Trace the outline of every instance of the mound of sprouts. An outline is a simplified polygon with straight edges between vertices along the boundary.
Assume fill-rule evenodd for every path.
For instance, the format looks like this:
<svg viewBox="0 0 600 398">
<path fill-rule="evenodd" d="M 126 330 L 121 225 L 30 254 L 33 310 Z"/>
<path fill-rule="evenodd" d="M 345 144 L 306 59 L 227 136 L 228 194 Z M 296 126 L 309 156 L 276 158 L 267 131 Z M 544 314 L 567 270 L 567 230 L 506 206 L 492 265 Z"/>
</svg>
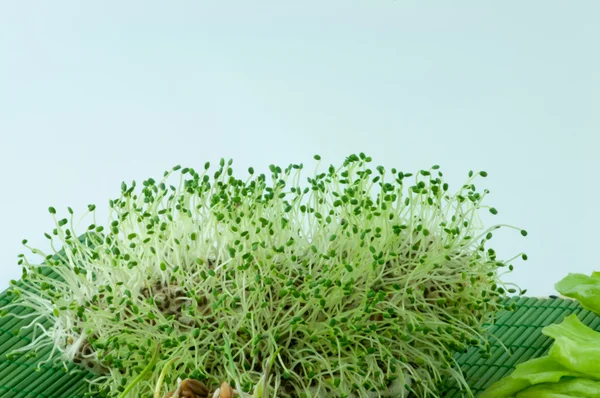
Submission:
<svg viewBox="0 0 600 398">
<path fill-rule="evenodd" d="M 16 305 L 34 310 L 26 315 L 8 314 L 32 320 L 25 330 L 34 332 L 31 343 L 17 351 L 36 351 L 52 345 L 54 360 L 79 362 L 95 373 L 90 386 L 96 394 L 107 396 L 159 396 L 176 387 L 178 380 L 189 378 L 202 382 L 213 391 L 226 381 L 243 396 L 320 397 L 436 396 L 448 379 L 470 392 L 452 354 L 475 346 L 489 352 L 484 326 L 504 304 L 505 295 L 519 289 L 501 281 L 502 269 L 512 270 L 511 262 L 524 253 L 502 262 L 487 244 L 499 224 L 485 230 L 478 216 L 481 209 L 496 214 L 495 208 L 481 204 L 488 191 L 478 192 L 473 181 L 488 174 L 470 172 L 467 182 L 452 195 L 438 166 L 412 174 L 379 166 L 370 169 L 371 158 L 363 154 L 348 156 L 340 167 L 319 168 L 320 156 L 315 156 L 318 171 L 303 181 L 303 165 L 270 166 L 270 175 L 256 175 L 251 167 L 243 180 L 234 177 L 231 161 L 222 160 L 215 171 L 175 167 L 158 180 L 148 179 L 140 186 L 122 184 L 120 197 L 110 201 L 110 219 L 106 225 L 96 225 L 94 204 L 84 216 L 95 220 L 85 231 L 79 230 L 69 207 L 67 219 L 58 217 L 54 208 L 49 208 L 57 226 L 47 235 L 53 252 L 45 253 L 22 242 L 40 261 L 20 255 L 24 279 L 11 287 L 12 303 L 4 307 L 5 314 Z M 43 319 L 50 319 L 52 327 L 43 327 Z"/>
</svg>

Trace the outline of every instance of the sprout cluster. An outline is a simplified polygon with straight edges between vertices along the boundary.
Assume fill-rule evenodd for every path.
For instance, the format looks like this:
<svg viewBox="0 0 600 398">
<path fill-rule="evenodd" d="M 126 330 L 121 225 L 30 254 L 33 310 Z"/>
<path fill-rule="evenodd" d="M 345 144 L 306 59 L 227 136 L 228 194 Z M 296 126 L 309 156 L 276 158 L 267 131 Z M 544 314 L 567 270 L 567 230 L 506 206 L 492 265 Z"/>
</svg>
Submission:
<svg viewBox="0 0 600 398">
<path fill-rule="evenodd" d="M 500 280 L 499 267 L 511 268 L 510 261 L 500 261 L 486 244 L 499 225 L 484 229 L 477 215 L 481 209 L 496 210 L 481 203 L 488 191 L 478 192 L 472 182 L 486 172 L 472 173 L 460 189 L 451 195 L 438 166 L 413 174 L 378 166 L 370 169 L 371 158 L 363 154 L 347 156 L 341 167 L 330 166 L 322 173 L 318 161 L 315 174 L 302 181 L 303 164 L 270 167 L 270 175 L 256 175 L 251 167 L 247 179 L 235 178 L 230 161 L 221 160 L 217 171 L 175 167 L 158 180 L 148 179 L 141 186 L 122 184 L 120 197 L 110 201 L 110 219 L 106 225 L 96 225 L 94 204 L 84 216 L 94 219 L 85 231 L 79 230 L 69 207 L 69 217 L 59 219 L 54 208 L 49 208 L 57 227 L 48 235 L 54 253 L 48 254 L 22 243 L 41 259 L 42 265 L 20 255 L 24 270 L 23 281 L 11 288 L 12 303 L 3 310 L 22 305 L 34 311 L 20 316 L 31 320 L 34 337 L 24 351 L 39 350 L 51 344 L 56 359 L 80 362 L 96 373 L 91 386 L 96 393 L 117 397 L 126 390 L 134 396 L 148 396 L 164 382 L 163 393 L 175 386 L 178 379 L 195 378 L 214 390 L 225 380 L 241 392 L 255 395 L 259 384 L 266 387 L 265 396 L 306 397 L 436 396 L 443 381 L 453 380 L 469 391 L 452 355 L 473 345 L 489 351 L 490 345 L 482 335 L 484 326 L 503 305 L 504 294 L 517 291 Z M 52 319 L 51 329 L 41 325 L 44 318 Z"/>
</svg>

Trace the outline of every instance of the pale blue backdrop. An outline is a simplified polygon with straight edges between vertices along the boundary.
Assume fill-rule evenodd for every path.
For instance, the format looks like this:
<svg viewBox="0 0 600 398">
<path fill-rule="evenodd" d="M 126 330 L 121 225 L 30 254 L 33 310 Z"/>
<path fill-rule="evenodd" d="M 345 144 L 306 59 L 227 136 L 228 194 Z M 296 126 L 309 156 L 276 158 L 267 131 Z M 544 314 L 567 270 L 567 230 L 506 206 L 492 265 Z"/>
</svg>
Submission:
<svg viewBox="0 0 600 398">
<path fill-rule="evenodd" d="M 0 287 L 21 274 L 16 262 L 22 237 L 41 247 L 48 246 L 42 234 L 53 227 L 46 209 L 50 204 L 64 212 L 68 204 L 80 213 L 88 203 L 103 205 L 118 192 L 121 181 L 156 176 L 176 163 L 199 168 L 206 161 L 231 156 L 241 172 L 249 165 L 264 171 L 269 163 L 310 162 L 314 153 L 320 153 L 326 163 L 340 163 L 348 153 L 364 151 L 384 166 L 412 170 L 440 163 L 451 183 L 460 184 L 470 168 L 488 170 L 489 203 L 500 209 L 495 220 L 527 228 L 528 238 L 507 231 L 494 239 L 500 257 L 526 250 L 530 261 L 514 263 L 517 268 L 511 278 L 536 295 L 553 293 L 553 284 L 569 271 L 590 272 L 600 268 L 597 255 L 599 235 L 598 136 L 600 125 L 599 1 L 359 1 L 348 0 L 288 1 L 10 1 L 0 2 L 0 170 L 1 176 Z"/>
</svg>

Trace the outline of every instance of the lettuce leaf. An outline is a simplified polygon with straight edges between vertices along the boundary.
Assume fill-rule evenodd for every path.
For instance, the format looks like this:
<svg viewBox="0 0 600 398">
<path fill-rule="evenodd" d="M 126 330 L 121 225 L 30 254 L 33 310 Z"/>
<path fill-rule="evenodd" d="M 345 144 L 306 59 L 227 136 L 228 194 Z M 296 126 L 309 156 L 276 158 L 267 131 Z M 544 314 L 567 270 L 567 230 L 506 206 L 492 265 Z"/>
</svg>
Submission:
<svg viewBox="0 0 600 398">
<path fill-rule="evenodd" d="M 586 326 L 578 319 L 577 315 L 573 314 L 564 319 L 560 324 L 548 325 L 541 332 L 555 340 L 549 352 L 549 356 L 555 361 L 570 370 L 584 374 L 589 378 L 600 379 L 600 333 Z"/>
<path fill-rule="evenodd" d="M 600 398 L 600 382 L 582 378 L 571 379 L 561 380 L 555 383 L 545 383 L 530 387 L 516 394 L 515 398 Z"/>
<path fill-rule="evenodd" d="M 556 290 L 563 295 L 578 300 L 582 307 L 595 313 L 600 315 L 600 272 L 595 272 L 588 276 L 581 274 L 569 274 L 555 285 Z"/>
<path fill-rule="evenodd" d="M 567 316 L 560 324 L 549 325 L 542 330 L 543 334 L 555 339 L 547 356 L 531 360 L 518 365 L 513 373 L 489 386 L 487 390 L 481 394 L 481 398 L 600 398 L 600 333 L 584 325 L 575 314 Z M 600 272 L 595 272 L 588 276 L 581 274 L 570 274 L 554 286 L 561 294 L 578 300 L 583 307 L 600 315 Z"/>
<path fill-rule="evenodd" d="M 478 398 L 505 398 L 514 397 L 518 392 L 522 391 L 531 386 L 544 383 L 556 383 L 564 377 L 586 377 L 586 375 L 576 371 L 567 368 L 549 356 L 538 358 L 517 365 L 514 372 L 509 376 L 498 381 L 489 386 Z"/>
</svg>

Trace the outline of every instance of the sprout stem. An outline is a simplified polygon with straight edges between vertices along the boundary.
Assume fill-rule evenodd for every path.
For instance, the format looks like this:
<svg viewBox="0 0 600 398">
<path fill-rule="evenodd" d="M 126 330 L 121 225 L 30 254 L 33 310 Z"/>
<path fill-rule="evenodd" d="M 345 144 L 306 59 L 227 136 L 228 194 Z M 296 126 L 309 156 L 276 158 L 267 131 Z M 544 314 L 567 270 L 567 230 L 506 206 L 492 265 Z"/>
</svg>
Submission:
<svg viewBox="0 0 600 398">
<path fill-rule="evenodd" d="M 119 398 L 125 398 L 130 391 L 134 388 L 136 384 L 138 384 L 147 373 L 151 371 L 152 368 L 155 364 L 158 358 L 160 350 L 160 342 L 156 348 L 153 356 L 150 361 L 144 369 L 140 373 L 128 386 L 122 393 Z"/>
</svg>

